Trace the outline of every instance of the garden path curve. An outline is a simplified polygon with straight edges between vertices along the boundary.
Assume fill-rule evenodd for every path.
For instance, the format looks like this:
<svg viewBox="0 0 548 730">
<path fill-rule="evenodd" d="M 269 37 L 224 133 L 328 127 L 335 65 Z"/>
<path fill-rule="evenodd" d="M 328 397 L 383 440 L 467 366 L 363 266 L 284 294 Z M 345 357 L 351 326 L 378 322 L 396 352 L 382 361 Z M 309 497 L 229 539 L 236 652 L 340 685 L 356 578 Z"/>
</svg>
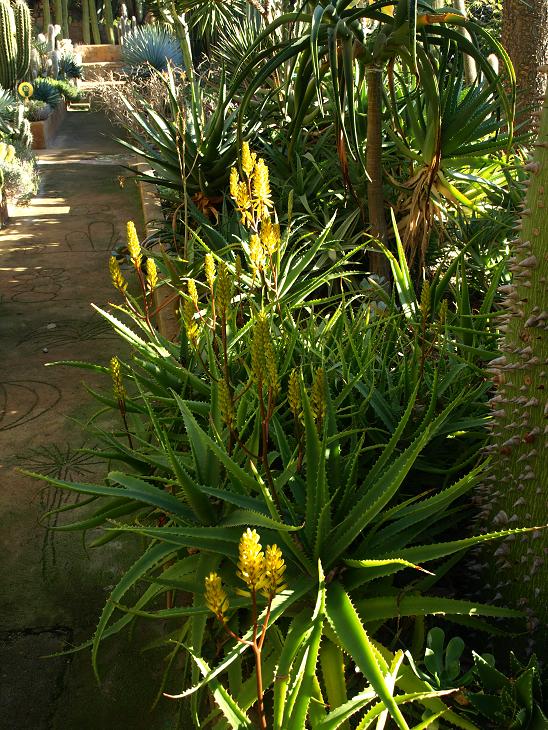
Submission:
<svg viewBox="0 0 548 730">
<path fill-rule="evenodd" d="M 16 472 L 17 467 L 81 481 L 93 481 L 100 466 L 92 454 L 80 454 L 80 446 L 94 447 L 75 421 L 85 421 L 97 408 L 81 384 L 84 380 L 93 387 L 100 383 L 85 371 L 60 366 L 44 367 L 48 362 L 68 359 L 107 363 L 121 345 L 89 303 L 103 305 L 114 298 L 108 272 L 108 256 L 117 243 L 124 240 L 126 220 L 142 224 L 137 188 L 132 180 L 122 188 L 118 178 L 124 175 L 122 149 L 111 138 L 112 131 L 101 112 L 72 112 L 67 115 L 54 147 L 40 154 L 41 190 L 29 207 L 19 208 L 0 238 L 0 517 L 0 727 L 4 730 L 129 730 L 175 728 L 165 706 L 151 715 L 149 711 L 157 685 L 150 677 L 151 657 L 138 654 L 138 642 L 131 643 L 127 637 L 106 646 L 102 655 L 103 685 L 99 689 L 91 673 L 89 651 L 54 659 L 42 657 L 90 638 L 107 593 L 128 561 L 128 545 L 114 541 L 100 551 L 86 550 L 78 534 L 46 531 L 39 521 L 46 510 L 61 506 L 68 497 Z"/>
</svg>

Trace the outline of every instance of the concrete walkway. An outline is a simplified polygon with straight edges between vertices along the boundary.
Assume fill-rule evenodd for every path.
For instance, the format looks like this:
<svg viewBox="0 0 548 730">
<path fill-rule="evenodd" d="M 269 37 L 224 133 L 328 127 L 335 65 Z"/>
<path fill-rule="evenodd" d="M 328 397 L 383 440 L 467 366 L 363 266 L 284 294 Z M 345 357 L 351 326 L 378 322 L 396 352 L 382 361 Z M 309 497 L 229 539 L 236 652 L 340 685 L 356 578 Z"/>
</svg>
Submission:
<svg viewBox="0 0 548 730">
<path fill-rule="evenodd" d="M 132 219 L 141 227 L 137 188 L 132 181 L 120 188 L 122 149 L 108 137 L 112 131 L 100 113 L 69 112 L 53 148 L 40 155 L 41 189 L 30 207 L 19 209 L 8 228 L 0 232 L 0 556 L 0 729 L 5 730 L 129 730 L 175 728 L 174 704 L 164 699 L 151 715 L 150 710 L 162 668 L 161 655 L 138 652 L 143 638 L 138 627 L 132 642 L 129 633 L 107 641 L 100 658 L 104 681 L 100 688 L 92 678 L 89 651 L 54 659 L 42 657 L 90 638 L 108 591 L 131 561 L 135 546 L 125 542 L 112 542 L 108 547 L 86 551 L 79 533 L 52 533 L 38 522 L 45 511 L 62 505 L 70 497 L 15 472 L 16 466 L 71 479 L 89 481 L 101 476 L 102 465 L 91 455 L 80 455 L 78 448 L 94 445 L 75 421 L 83 422 L 99 408 L 81 386 L 84 380 L 93 387 L 109 387 L 106 379 L 95 379 L 85 371 L 64 367 L 44 367 L 47 362 L 68 359 L 107 363 L 113 354 L 120 352 L 120 342 L 89 306 L 118 300 L 108 275 L 108 256 L 117 243 L 124 240 L 126 221 Z"/>
</svg>

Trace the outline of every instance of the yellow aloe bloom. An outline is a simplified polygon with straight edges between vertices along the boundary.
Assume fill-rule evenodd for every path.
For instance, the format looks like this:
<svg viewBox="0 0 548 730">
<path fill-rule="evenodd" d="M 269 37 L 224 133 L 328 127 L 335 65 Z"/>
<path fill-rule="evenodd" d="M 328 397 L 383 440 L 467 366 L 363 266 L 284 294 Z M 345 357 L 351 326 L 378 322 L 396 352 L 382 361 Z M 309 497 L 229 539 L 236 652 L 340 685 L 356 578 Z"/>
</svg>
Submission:
<svg viewBox="0 0 548 730">
<path fill-rule="evenodd" d="M 283 582 L 284 578 L 284 574 L 286 567 L 281 550 L 275 544 L 271 546 L 267 546 L 265 551 L 263 593 L 267 598 L 272 599 L 278 593 L 282 592 L 287 587 Z"/>
<path fill-rule="evenodd" d="M 302 408 L 301 399 L 301 391 L 299 381 L 298 371 L 294 368 L 289 376 L 288 391 L 288 399 L 289 405 L 295 419 L 299 420 Z"/>
<path fill-rule="evenodd" d="M 253 233 L 250 238 L 249 247 L 249 255 L 254 273 L 262 271 L 266 261 L 263 247 L 259 235 Z"/>
<path fill-rule="evenodd" d="M 230 173 L 230 194 L 233 199 L 236 200 L 238 195 L 239 177 L 238 171 L 236 167 L 232 167 Z"/>
<path fill-rule="evenodd" d="M 323 368 L 318 368 L 311 389 L 310 402 L 311 408 L 315 419 L 318 424 L 322 422 L 325 411 L 325 380 Z"/>
<path fill-rule="evenodd" d="M 241 215 L 241 221 L 243 225 L 252 225 L 254 221 L 252 207 L 252 202 L 249 196 L 248 185 L 244 182 L 239 182 L 235 198 L 236 206 Z"/>
<path fill-rule="evenodd" d="M 219 266 L 216 291 L 216 303 L 217 309 L 221 315 L 225 315 L 230 305 L 232 297 L 232 278 L 228 268 L 225 262 L 221 262 Z"/>
<path fill-rule="evenodd" d="M 128 285 L 122 273 L 118 262 L 115 256 L 111 256 L 109 260 L 109 269 L 112 283 L 115 288 L 123 294 L 126 290 Z"/>
<path fill-rule="evenodd" d="M 216 273 L 215 268 L 215 264 L 214 259 L 211 253 L 207 253 L 204 258 L 204 267 L 206 279 L 211 290 L 214 284 Z"/>
<path fill-rule="evenodd" d="M 124 401 L 126 394 L 122 379 L 120 362 L 118 358 L 115 356 L 110 359 L 110 370 L 112 379 L 114 396 L 119 401 Z"/>
<path fill-rule="evenodd" d="M 268 209 L 273 207 L 270 188 L 268 167 L 262 158 L 258 158 L 254 168 L 252 182 L 252 198 L 253 206 L 259 219 L 268 218 Z"/>
<path fill-rule="evenodd" d="M 280 235 L 280 227 L 278 223 L 273 223 L 269 217 L 262 219 L 261 226 L 261 233 L 260 231 L 261 242 L 266 253 L 271 256 L 276 253 L 279 248 L 281 238 Z"/>
<path fill-rule="evenodd" d="M 183 319 L 188 340 L 195 345 L 198 339 L 199 333 L 199 324 L 195 317 L 196 310 L 193 301 L 189 300 L 185 300 L 183 306 Z"/>
<path fill-rule="evenodd" d="M 138 237 L 135 225 L 132 221 L 127 221 L 127 248 L 133 263 L 137 268 L 140 267 L 142 258 L 141 248 Z"/>
<path fill-rule="evenodd" d="M 268 320 L 264 310 L 258 314 L 254 329 L 251 350 L 252 369 L 257 382 L 261 382 L 270 387 L 275 395 L 279 390 L 279 384 L 276 360 Z"/>
<path fill-rule="evenodd" d="M 223 620 L 224 615 L 228 609 L 229 605 L 228 597 L 222 586 L 221 578 L 215 572 L 211 572 L 205 579 L 205 601 L 208 608 L 216 615 L 219 620 Z"/>
<path fill-rule="evenodd" d="M 148 258 L 146 265 L 146 275 L 147 283 L 148 287 L 151 292 L 155 289 L 158 283 L 158 275 L 157 268 L 155 262 L 152 258 Z"/>
<path fill-rule="evenodd" d="M 242 145 L 242 150 L 241 161 L 242 169 L 249 179 L 255 166 L 256 160 L 256 153 L 252 153 L 248 142 L 244 141 Z"/>
<path fill-rule="evenodd" d="M 238 577 L 243 580 L 251 591 L 258 591 L 262 589 L 264 582 L 264 568 L 265 558 L 260 541 L 260 537 L 256 531 L 248 528 L 243 534 L 240 540 L 239 546 Z"/>
<path fill-rule="evenodd" d="M 197 308 L 198 306 L 198 294 L 196 286 L 195 281 L 189 278 L 187 286 L 188 293 L 192 301 Z"/>
</svg>

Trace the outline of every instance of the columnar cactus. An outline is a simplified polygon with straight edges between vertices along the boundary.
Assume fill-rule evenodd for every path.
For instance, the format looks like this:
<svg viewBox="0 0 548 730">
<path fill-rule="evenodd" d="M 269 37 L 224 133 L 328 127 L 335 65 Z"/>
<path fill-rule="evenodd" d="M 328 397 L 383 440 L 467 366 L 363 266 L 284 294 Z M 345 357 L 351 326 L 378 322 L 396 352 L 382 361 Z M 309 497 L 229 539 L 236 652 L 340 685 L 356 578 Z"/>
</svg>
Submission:
<svg viewBox="0 0 548 730">
<path fill-rule="evenodd" d="M 50 5 L 49 0 L 43 0 L 42 5 L 43 13 L 43 21 L 42 25 L 44 32 L 47 32 L 47 28 L 51 23 L 51 16 Z"/>
<path fill-rule="evenodd" d="M 56 24 L 57 25 L 53 25 L 49 24 L 47 31 L 47 49 L 49 53 L 53 52 L 56 48 L 57 38 L 61 30 L 60 26 Z"/>
<path fill-rule="evenodd" d="M 487 529 L 501 529 L 514 526 L 542 526 L 548 523 L 547 495 L 548 459 L 547 441 L 548 427 L 548 316 L 546 296 L 548 272 L 548 99 L 545 99 L 538 136 L 532 160 L 525 166 L 530 175 L 510 265 L 513 276 L 512 284 L 500 287 L 505 299 L 506 310 L 501 328 L 505 334 L 500 357 L 489 364 L 497 390 L 490 403 L 493 409 L 493 426 L 490 450 L 493 456 L 489 474 L 479 493 L 481 508 L 480 518 Z M 528 641 L 537 641 L 535 649 L 542 653 L 541 643 L 548 644 L 547 634 L 535 631 L 548 621 L 548 605 L 545 592 L 548 581 L 548 530 L 539 529 L 521 537 L 513 536 L 482 552 L 484 571 L 490 574 L 491 586 L 501 599 L 523 609 L 528 615 Z"/>
<path fill-rule="evenodd" d="M 17 80 L 17 63 L 18 59 L 17 54 L 16 31 L 14 14 L 8 0 L 0 0 L 0 85 L 5 89 L 10 89 L 14 87 Z"/>
<path fill-rule="evenodd" d="M 68 0 L 62 0 L 62 33 L 62 38 L 70 38 L 69 27 L 69 19 L 68 4 Z"/>
<path fill-rule="evenodd" d="M 61 57 L 61 51 L 55 50 L 50 54 L 51 66 L 51 74 L 52 78 L 57 79 L 59 76 L 59 65 Z"/>
<path fill-rule="evenodd" d="M 112 9 L 111 0 L 103 0 L 103 18 L 106 31 L 106 35 L 108 43 L 115 44 L 114 26 Z"/>
<path fill-rule="evenodd" d="M 90 22 L 92 35 L 94 44 L 100 44 L 101 41 L 96 3 L 96 0 L 83 0 L 83 2 L 88 2 Z"/>
<path fill-rule="evenodd" d="M 16 74 L 18 80 L 23 80 L 29 75 L 32 43 L 32 38 L 31 19 L 29 7 L 24 0 L 17 0 L 14 8 L 14 12 L 16 31 L 17 53 L 17 67 Z"/>
<path fill-rule="evenodd" d="M 55 24 L 62 28 L 63 22 L 63 4 L 62 0 L 54 0 L 54 8 Z"/>
<path fill-rule="evenodd" d="M 88 45 L 91 43 L 90 26 L 89 6 L 87 0 L 82 0 L 82 28 L 83 40 L 84 44 Z"/>
</svg>

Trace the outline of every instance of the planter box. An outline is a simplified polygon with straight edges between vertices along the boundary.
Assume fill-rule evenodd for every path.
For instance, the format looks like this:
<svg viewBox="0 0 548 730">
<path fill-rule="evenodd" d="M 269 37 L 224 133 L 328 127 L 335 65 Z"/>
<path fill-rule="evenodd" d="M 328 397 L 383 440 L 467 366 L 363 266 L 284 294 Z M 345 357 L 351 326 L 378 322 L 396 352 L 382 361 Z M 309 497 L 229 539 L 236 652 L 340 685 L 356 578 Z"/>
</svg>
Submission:
<svg viewBox="0 0 548 730">
<path fill-rule="evenodd" d="M 33 150 L 49 148 L 63 120 L 66 113 L 66 105 L 63 100 L 53 111 L 46 120 L 42 121 L 31 122 L 31 130 L 33 139 L 32 146 Z"/>
<path fill-rule="evenodd" d="M 119 62 L 121 59 L 121 46 L 109 44 L 93 45 L 86 45 L 82 44 L 74 47 L 75 53 L 81 53 L 82 63 L 86 64 L 91 63 L 106 63 Z"/>
</svg>

